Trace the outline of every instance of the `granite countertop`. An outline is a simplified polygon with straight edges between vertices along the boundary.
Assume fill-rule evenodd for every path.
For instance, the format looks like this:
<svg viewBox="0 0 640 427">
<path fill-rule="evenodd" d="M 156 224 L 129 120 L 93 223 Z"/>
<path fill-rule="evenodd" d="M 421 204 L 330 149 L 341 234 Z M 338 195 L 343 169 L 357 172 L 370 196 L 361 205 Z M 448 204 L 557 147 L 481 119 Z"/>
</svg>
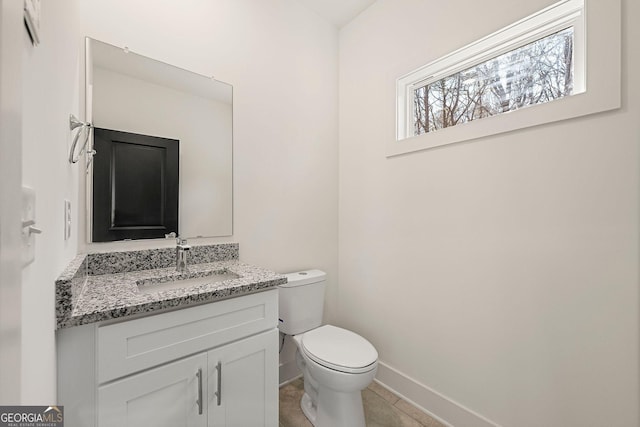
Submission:
<svg viewBox="0 0 640 427">
<path fill-rule="evenodd" d="M 207 303 L 269 289 L 287 282 L 285 277 L 265 269 L 237 261 L 237 246 L 231 250 L 231 257 L 225 247 L 224 256 L 210 256 L 210 250 L 201 257 L 196 256 L 195 261 L 206 261 L 191 264 L 186 273 L 178 273 L 173 266 L 164 266 L 172 260 L 166 250 L 158 250 L 80 255 L 73 260 L 56 282 L 56 323 L 58 329 L 162 310 Z M 199 284 L 175 289 L 165 289 L 168 281 L 201 278 Z M 139 289 L 138 284 L 146 287 L 144 292 Z M 158 290 L 154 289 L 155 283 L 159 284 Z M 168 252 L 173 254 L 173 248 Z"/>
</svg>

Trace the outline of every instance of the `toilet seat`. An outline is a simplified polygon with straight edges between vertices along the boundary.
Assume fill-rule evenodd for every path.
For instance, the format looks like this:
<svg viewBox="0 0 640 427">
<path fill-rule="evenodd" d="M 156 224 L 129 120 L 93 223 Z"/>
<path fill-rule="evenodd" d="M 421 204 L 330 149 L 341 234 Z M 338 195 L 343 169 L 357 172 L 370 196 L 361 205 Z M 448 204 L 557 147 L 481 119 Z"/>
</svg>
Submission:
<svg viewBox="0 0 640 427">
<path fill-rule="evenodd" d="M 376 368 L 377 364 L 378 354 L 373 345 L 364 338 L 354 332 L 330 325 L 326 325 L 304 333 L 301 338 L 302 348 L 306 356 L 317 363 L 330 369 L 346 373 L 364 373 Z"/>
</svg>

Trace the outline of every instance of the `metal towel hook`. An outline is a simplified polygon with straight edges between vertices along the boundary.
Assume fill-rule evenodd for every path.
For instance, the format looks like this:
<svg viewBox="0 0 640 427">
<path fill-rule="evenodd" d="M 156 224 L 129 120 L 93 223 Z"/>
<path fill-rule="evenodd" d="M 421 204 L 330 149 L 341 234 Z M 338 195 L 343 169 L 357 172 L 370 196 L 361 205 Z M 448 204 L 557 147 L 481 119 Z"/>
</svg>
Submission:
<svg viewBox="0 0 640 427">
<path fill-rule="evenodd" d="M 69 158 L 69 163 L 77 163 L 80 157 L 85 151 L 90 135 L 90 129 L 94 126 L 90 123 L 81 121 L 72 114 L 69 115 L 69 125 L 72 132 L 77 129 L 77 133 L 75 135 L 70 149 Z M 76 147 L 81 134 L 83 135 L 84 141 L 79 151 L 76 156 Z M 89 150 L 86 154 L 92 157 L 96 154 L 95 150 Z"/>
</svg>

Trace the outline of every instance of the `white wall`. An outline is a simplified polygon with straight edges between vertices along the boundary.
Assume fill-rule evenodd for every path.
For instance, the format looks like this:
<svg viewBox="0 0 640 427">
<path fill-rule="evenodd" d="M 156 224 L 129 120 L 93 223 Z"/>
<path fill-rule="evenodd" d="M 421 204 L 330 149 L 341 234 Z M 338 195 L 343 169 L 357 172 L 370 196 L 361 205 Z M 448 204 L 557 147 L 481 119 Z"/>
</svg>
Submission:
<svg viewBox="0 0 640 427">
<path fill-rule="evenodd" d="M 380 0 L 340 32 L 340 70 L 339 323 L 363 334 L 377 347 L 382 363 L 379 378 L 455 426 L 500 424 L 506 426 L 635 426 L 639 424 L 638 219 L 639 185 L 640 85 L 632 72 L 640 67 L 640 53 L 633 44 L 640 34 L 632 17 L 640 16 L 640 3 L 623 0 L 623 109 L 387 159 L 384 145 L 395 136 L 395 78 L 552 3 L 548 0 L 506 2 L 501 0 L 442 2 L 414 0 Z"/>
<path fill-rule="evenodd" d="M 27 46 L 24 61 L 24 184 L 35 187 L 38 195 L 37 218 L 45 233 L 38 238 L 36 261 L 23 272 L 23 403 L 28 404 L 49 404 L 55 400 L 54 281 L 76 252 L 88 249 L 84 241 L 78 241 L 78 221 L 74 223 L 73 238 L 68 242 L 63 241 L 63 199 L 70 198 L 76 210 L 80 182 L 79 165 L 68 165 L 67 158 L 71 137 L 68 127 L 68 114 L 79 112 L 83 104 L 81 83 L 83 36 L 89 36 L 119 46 L 128 46 L 136 52 L 231 83 L 234 87 L 234 237 L 214 240 L 240 242 L 242 260 L 282 272 L 314 267 L 326 270 L 334 285 L 337 274 L 337 30 L 293 0 L 192 0 L 179 2 L 68 0 L 59 2 L 42 2 L 42 44 L 36 48 Z M 138 242 L 117 248 L 144 246 Z M 327 299 L 335 293 L 332 285 Z"/>
</svg>

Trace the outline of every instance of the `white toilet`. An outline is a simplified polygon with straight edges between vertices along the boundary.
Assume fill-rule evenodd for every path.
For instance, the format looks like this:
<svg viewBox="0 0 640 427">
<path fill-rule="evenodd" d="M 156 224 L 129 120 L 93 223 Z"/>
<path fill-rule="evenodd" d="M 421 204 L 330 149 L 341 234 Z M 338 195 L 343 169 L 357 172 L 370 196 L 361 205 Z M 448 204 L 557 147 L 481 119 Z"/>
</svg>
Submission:
<svg viewBox="0 0 640 427">
<path fill-rule="evenodd" d="M 356 333 L 330 325 L 321 326 L 322 320 L 326 274 L 319 270 L 309 270 L 284 275 L 289 279 L 287 284 L 279 286 L 279 302 L 280 332 L 293 336 L 297 346 L 296 358 L 298 366 L 303 373 L 305 392 L 301 401 L 301 409 L 315 427 L 365 427 L 365 423 L 361 395 L 361 391 L 368 386 L 375 377 L 378 363 L 378 353 L 371 343 Z"/>
</svg>

